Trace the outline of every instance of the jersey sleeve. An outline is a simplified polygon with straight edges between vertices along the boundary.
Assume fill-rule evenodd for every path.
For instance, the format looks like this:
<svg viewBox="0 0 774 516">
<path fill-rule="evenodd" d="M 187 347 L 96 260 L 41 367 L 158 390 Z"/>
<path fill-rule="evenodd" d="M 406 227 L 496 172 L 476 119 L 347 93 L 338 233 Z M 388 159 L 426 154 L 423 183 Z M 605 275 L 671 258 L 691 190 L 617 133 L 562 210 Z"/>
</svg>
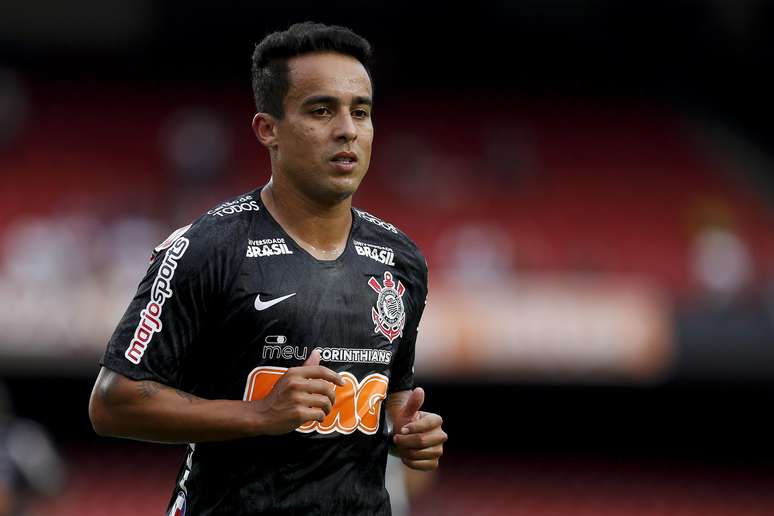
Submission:
<svg viewBox="0 0 774 516">
<path fill-rule="evenodd" d="M 186 355 L 208 325 L 208 315 L 217 310 L 222 302 L 223 292 L 233 277 L 237 255 L 232 232 L 207 220 L 207 215 L 192 225 L 178 230 L 154 250 L 149 267 L 126 311 L 110 339 L 100 364 L 135 380 L 153 380 L 175 387 L 179 386 Z"/>
<path fill-rule="evenodd" d="M 428 271 L 425 259 L 421 258 L 422 265 L 417 268 L 416 292 L 411 295 L 412 309 L 407 318 L 406 325 L 393 363 L 388 393 L 412 389 L 414 385 L 414 366 L 415 350 L 418 328 L 426 304 Z"/>
</svg>

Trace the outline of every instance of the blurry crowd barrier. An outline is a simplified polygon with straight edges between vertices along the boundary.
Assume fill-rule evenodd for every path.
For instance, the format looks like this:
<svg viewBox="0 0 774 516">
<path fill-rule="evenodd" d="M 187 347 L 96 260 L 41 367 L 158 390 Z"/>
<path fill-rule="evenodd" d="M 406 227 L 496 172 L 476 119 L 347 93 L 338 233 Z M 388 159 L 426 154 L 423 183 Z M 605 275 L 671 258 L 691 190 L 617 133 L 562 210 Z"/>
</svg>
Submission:
<svg viewBox="0 0 774 516">
<path fill-rule="evenodd" d="M 712 158 L 699 136 L 702 128 L 663 107 L 645 105 L 611 106 L 573 103 L 500 103 L 465 114 L 439 109 L 440 116 L 401 123 L 419 107 L 408 100 L 375 111 L 377 132 L 371 169 L 354 204 L 396 225 L 416 240 L 429 260 L 430 295 L 417 354 L 418 371 L 429 376 L 574 381 L 655 382 L 692 365 L 678 362 L 686 357 L 701 364 L 703 343 L 691 344 L 691 338 L 714 338 L 696 331 L 696 320 L 727 320 L 736 331 L 719 336 L 737 343 L 734 353 L 748 356 L 732 368 L 733 374 L 771 374 L 774 366 L 760 371 L 761 359 L 772 358 L 759 341 L 774 338 L 774 210 L 759 193 L 747 185 L 730 149 L 725 162 Z M 19 80 L 4 88 L 21 107 L 5 123 L 0 158 L 0 327 L 4 328 L 0 351 L 4 369 L 47 368 L 91 369 L 131 297 L 155 245 L 219 201 L 265 184 L 269 175 L 267 155 L 252 136 L 249 91 L 180 95 L 170 90 L 136 92 L 116 85 L 58 86 L 55 95 L 43 85 L 25 90 Z M 758 318 L 737 322 L 740 304 L 757 306 Z M 453 99 L 439 100 L 439 105 L 453 105 Z"/>
</svg>

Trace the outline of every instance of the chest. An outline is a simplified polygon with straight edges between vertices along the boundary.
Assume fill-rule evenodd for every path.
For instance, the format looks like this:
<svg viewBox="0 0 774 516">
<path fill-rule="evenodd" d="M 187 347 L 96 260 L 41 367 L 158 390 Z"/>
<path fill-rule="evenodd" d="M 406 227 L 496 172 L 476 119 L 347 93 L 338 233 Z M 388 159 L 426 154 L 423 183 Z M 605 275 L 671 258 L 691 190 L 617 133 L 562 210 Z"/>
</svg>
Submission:
<svg viewBox="0 0 774 516">
<path fill-rule="evenodd" d="M 410 294 L 413 285 L 399 270 L 349 252 L 334 262 L 318 262 L 297 252 L 292 253 L 246 257 L 226 307 L 228 329 L 238 335 L 247 352 L 240 354 L 251 364 L 285 367 L 299 366 L 314 348 L 320 348 L 323 365 L 338 371 L 357 371 L 361 374 L 388 369 L 401 341 L 408 317 L 414 309 Z"/>
</svg>

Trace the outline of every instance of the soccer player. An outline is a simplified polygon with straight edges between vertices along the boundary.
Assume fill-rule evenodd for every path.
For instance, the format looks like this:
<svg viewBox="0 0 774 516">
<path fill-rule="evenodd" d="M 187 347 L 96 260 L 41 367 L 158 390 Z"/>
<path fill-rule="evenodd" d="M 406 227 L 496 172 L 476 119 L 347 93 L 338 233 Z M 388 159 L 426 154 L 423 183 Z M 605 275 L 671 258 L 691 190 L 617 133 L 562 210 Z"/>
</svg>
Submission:
<svg viewBox="0 0 774 516">
<path fill-rule="evenodd" d="M 271 156 L 272 176 L 265 186 L 220 204 L 155 247 L 146 276 L 109 342 L 90 401 L 90 418 L 98 434 L 169 443 L 190 443 L 168 508 L 169 514 L 223 515 L 256 514 L 390 514 L 384 476 L 388 449 L 410 467 L 422 470 L 436 469 L 446 438 L 439 415 L 420 411 L 425 392 L 414 386 L 414 348 L 427 291 L 427 264 L 413 242 L 391 224 L 350 206 L 352 198 L 369 166 L 373 133 L 369 42 L 345 28 L 304 22 L 265 37 L 253 54 L 253 85 L 258 114 L 253 119 L 254 134 Z"/>
</svg>

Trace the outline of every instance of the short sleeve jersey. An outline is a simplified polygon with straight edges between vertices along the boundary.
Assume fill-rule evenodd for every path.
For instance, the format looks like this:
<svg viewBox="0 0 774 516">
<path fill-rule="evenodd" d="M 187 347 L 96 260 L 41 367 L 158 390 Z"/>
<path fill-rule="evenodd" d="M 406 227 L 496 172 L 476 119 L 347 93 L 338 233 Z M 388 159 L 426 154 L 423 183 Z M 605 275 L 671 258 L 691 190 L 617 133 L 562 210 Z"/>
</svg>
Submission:
<svg viewBox="0 0 774 516">
<path fill-rule="evenodd" d="M 173 234 L 153 251 L 149 268 L 127 310 L 109 342 L 101 364 L 134 380 L 154 380 L 206 399 L 261 400 L 288 368 L 300 366 L 315 347 L 321 351 L 321 364 L 341 374 L 345 385 L 336 387 L 336 404 L 323 422 L 310 422 L 287 434 L 190 445 L 167 510 L 170 515 L 261 514 L 390 514 L 384 476 L 389 437 L 382 402 L 389 393 L 412 388 L 415 340 L 427 293 L 427 265 L 414 243 L 392 225 L 360 210 L 352 209 L 352 226 L 345 251 L 334 261 L 319 261 L 296 244 L 263 206 L 258 190 L 223 203 Z"/>
</svg>

